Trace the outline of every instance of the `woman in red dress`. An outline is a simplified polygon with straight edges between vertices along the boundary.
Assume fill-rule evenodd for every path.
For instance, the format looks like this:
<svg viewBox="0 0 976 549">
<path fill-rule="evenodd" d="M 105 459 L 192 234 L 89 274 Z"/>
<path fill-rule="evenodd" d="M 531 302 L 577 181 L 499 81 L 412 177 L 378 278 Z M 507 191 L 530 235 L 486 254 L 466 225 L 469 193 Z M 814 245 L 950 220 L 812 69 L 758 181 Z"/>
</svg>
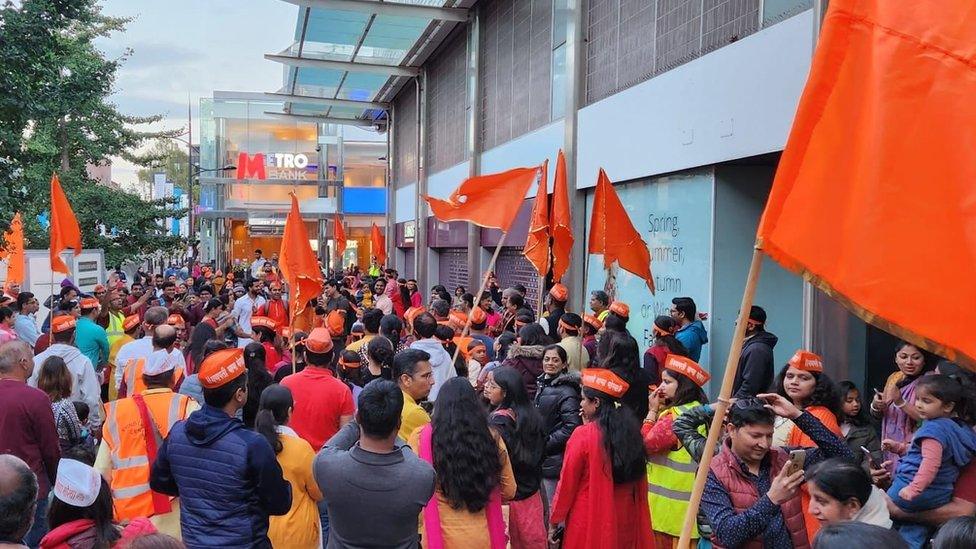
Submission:
<svg viewBox="0 0 976 549">
<path fill-rule="evenodd" d="M 564 549 L 655 549 L 647 498 L 646 463 L 639 423 L 628 408 L 619 406 L 619 400 L 629 388 L 629 384 L 608 369 L 583 369 L 581 412 L 584 424 L 575 430 L 567 443 L 563 465 L 550 516 L 550 539 L 562 537 Z"/>
</svg>

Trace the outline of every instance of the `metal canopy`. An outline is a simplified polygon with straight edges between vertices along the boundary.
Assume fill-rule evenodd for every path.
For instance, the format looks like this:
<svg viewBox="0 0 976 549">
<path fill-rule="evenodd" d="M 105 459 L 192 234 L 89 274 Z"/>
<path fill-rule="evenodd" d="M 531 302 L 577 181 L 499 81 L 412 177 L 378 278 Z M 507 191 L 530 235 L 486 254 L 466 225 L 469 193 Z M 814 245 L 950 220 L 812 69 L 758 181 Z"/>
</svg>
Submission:
<svg viewBox="0 0 976 549">
<path fill-rule="evenodd" d="M 286 68 L 283 86 L 273 96 L 277 99 L 285 99 L 283 114 L 296 114 L 309 119 L 324 118 L 330 122 L 369 126 L 386 123 L 388 103 L 403 84 L 419 73 L 419 67 L 454 27 L 461 21 L 467 21 L 467 8 L 457 6 L 474 4 L 473 0 L 285 0 L 299 6 L 294 43 L 282 52 L 264 55 L 267 59 L 284 64 Z"/>
</svg>

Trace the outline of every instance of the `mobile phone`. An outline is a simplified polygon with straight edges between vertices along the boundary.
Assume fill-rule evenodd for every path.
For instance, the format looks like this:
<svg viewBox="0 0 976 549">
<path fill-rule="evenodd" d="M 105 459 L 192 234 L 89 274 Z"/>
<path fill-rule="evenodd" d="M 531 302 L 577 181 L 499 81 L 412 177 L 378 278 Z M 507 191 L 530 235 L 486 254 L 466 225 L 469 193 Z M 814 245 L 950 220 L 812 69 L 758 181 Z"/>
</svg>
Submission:
<svg viewBox="0 0 976 549">
<path fill-rule="evenodd" d="M 792 450 L 790 453 L 789 461 L 786 466 L 788 475 L 792 475 L 801 470 L 802 470 L 805 462 L 806 451 L 801 449 L 799 450 Z"/>
<path fill-rule="evenodd" d="M 882 391 L 875 387 L 873 389 L 876 395 L 883 396 L 883 395 Z"/>
<path fill-rule="evenodd" d="M 870 464 L 871 468 L 876 469 L 881 469 L 881 465 L 873 456 L 872 452 L 863 446 L 859 446 L 864 453 L 868 459 Z"/>
</svg>

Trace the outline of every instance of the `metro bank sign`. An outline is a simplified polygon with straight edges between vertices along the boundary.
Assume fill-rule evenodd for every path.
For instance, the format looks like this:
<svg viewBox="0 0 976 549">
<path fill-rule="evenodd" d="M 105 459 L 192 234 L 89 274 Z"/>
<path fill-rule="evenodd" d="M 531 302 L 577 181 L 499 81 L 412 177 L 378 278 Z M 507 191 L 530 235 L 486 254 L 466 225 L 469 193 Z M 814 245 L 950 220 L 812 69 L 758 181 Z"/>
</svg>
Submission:
<svg viewBox="0 0 976 549">
<path fill-rule="evenodd" d="M 240 152 L 238 159 L 236 174 L 237 180 L 250 179 L 264 180 L 269 179 L 305 179 L 309 169 L 309 160 L 306 154 L 299 153 L 294 154 L 288 153 L 275 153 L 266 155 L 262 153 L 257 153 L 249 156 L 246 152 Z"/>
</svg>

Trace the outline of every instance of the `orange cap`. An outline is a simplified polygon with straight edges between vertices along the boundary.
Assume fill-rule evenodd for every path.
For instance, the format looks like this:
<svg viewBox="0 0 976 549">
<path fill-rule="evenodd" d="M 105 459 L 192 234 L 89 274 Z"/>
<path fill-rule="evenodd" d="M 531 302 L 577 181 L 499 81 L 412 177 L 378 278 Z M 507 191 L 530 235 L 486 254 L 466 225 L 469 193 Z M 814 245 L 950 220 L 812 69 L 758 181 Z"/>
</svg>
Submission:
<svg viewBox="0 0 976 549">
<path fill-rule="evenodd" d="M 80 307 L 83 309 L 92 309 L 97 308 L 101 305 L 98 299 L 91 297 L 88 298 L 83 298 L 80 302 Z"/>
<path fill-rule="evenodd" d="M 227 384 L 246 372 L 243 350 L 238 348 L 219 350 L 209 355 L 203 360 L 198 373 L 198 377 L 202 387 L 208 389 L 214 389 Z"/>
<path fill-rule="evenodd" d="M 125 318 L 123 322 L 123 331 L 127 332 L 132 330 L 139 326 L 141 323 L 139 316 L 137 315 L 131 315 Z"/>
<path fill-rule="evenodd" d="M 167 319 L 166 323 L 171 326 L 185 326 L 185 321 L 181 314 L 171 314 Z"/>
<path fill-rule="evenodd" d="M 277 323 L 272 319 L 268 317 L 262 316 L 252 316 L 251 320 L 251 324 L 252 328 L 256 328 L 260 327 L 270 329 L 273 333 L 277 328 Z"/>
<path fill-rule="evenodd" d="M 595 329 L 599 330 L 603 327 L 603 323 L 600 319 L 595 316 L 586 314 L 588 315 L 583 315 L 583 319 L 584 323 L 588 324 Z"/>
<path fill-rule="evenodd" d="M 331 334 L 327 328 L 318 327 L 313 329 L 307 337 L 302 341 L 307 351 L 317 354 L 324 354 L 330 352 L 333 348 L 333 344 Z"/>
<path fill-rule="evenodd" d="M 361 366 L 361 362 L 357 360 L 358 361 L 348 361 L 342 358 L 339 359 L 338 365 L 348 369 L 359 369 Z"/>
<path fill-rule="evenodd" d="M 672 354 L 668 354 L 665 360 L 664 367 L 666 369 L 680 374 L 690 379 L 700 387 L 704 385 L 711 377 L 698 363 L 688 357 Z"/>
<path fill-rule="evenodd" d="M 476 307 L 472 309 L 470 314 L 471 322 L 474 324 L 479 324 L 487 321 L 487 315 L 484 310 L 480 307 Z"/>
<path fill-rule="evenodd" d="M 405 321 L 412 323 L 416 317 L 427 311 L 424 307 L 409 307 L 404 314 Z"/>
<path fill-rule="evenodd" d="M 93 289 L 93 292 L 102 292 L 107 290 L 105 286 L 101 284 L 97 284 Z"/>
<path fill-rule="evenodd" d="M 795 353 L 788 362 L 788 365 L 797 369 L 809 372 L 823 372 L 823 364 L 820 356 L 811 352 L 800 349 L 795 352 Z"/>
<path fill-rule="evenodd" d="M 619 399 L 626 393 L 629 388 L 629 384 L 609 369 L 595 368 L 585 368 L 581 374 L 581 382 L 583 386 L 602 392 L 615 399 Z"/>
<path fill-rule="evenodd" d="M 463 328 L 467 322 L 469 316 L 463 312 L 459 311 L 451 311 L 449 314 L 449 321 L 455 325 L 459 329 Z"/>
<path fill-rule="evenodd" d="M 290 339 L 292 335 L 292 331 L 291 327 L 287 326 L 284 326 L 280 328 L 279 333 L 282 338 L 286 339 Z"/>
<path fill-rule="evenodd" d="M 568 290 L 566 286 L 560 283 L 556 283 L 549 291 L 549 295 L 554 299 L 561 302 L 564 302 L 568 300 L 569 294 Z"/>
<path fill-rule="evenodd" d="M 53 333 L 61 333 L 75 328 L 76 324 L 75 318 L 69 315 L 61 315 L 54 317 L 51 323 L 51 329 Z"/>
<path fill-rule="evenodd" d="M 630 311 L 629 307 L 626 303 L 619 301 L 615 301 L 609 306 L 609 311 L 625 319 L 629 319 L 629 315 Z"/>
</svg>

